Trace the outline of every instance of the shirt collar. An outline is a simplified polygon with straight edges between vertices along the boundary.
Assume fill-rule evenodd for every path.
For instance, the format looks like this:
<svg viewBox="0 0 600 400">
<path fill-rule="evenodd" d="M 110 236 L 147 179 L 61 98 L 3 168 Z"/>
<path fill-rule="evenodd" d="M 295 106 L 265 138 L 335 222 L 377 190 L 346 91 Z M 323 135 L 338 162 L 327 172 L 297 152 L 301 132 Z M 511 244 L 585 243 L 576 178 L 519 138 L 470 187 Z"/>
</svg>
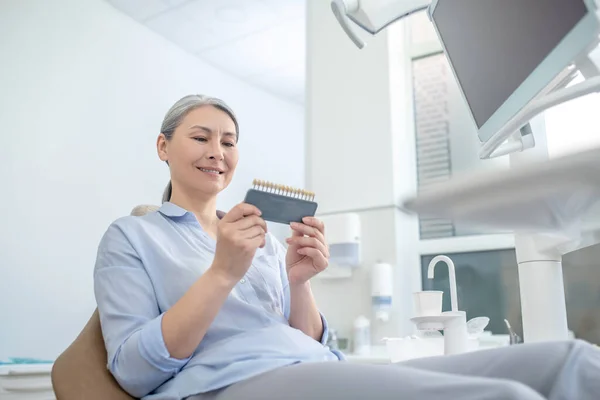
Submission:
<svg viewBox="0 0 600 400">
<path fill-rule="evenodd" d="M 185 217 L 186 219 L 190 218 L 194 221 L 196 221 L 195 215 L 191 212 L 173 203 L 169 202 L 164 202 L 158 211 L 162 214 L 168 217 L 172 218 L 176 218 Z M 218 210 L 216 212 L 218 218 L 221 219 L 225 214 L 225 212 Z"/>
</svg>

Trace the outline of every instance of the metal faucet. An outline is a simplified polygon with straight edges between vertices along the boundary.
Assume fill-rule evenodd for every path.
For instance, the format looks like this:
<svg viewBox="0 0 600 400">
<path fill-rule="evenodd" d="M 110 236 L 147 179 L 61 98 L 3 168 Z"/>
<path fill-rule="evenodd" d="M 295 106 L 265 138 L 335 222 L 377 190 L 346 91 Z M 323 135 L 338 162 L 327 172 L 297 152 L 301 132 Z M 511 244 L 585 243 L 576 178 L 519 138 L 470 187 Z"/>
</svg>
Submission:
<svg viewBox="0 0 600 400">
<path fill-rule="evenodd" d="M 510 337 L 509 344 L 512 345 L 522 343 L 522 339 L 519 336 L 512 328 L 508 320 L 504 318 L 504 321 L 506 325 L 509 332 L 509 339 Z"/>
</svg>

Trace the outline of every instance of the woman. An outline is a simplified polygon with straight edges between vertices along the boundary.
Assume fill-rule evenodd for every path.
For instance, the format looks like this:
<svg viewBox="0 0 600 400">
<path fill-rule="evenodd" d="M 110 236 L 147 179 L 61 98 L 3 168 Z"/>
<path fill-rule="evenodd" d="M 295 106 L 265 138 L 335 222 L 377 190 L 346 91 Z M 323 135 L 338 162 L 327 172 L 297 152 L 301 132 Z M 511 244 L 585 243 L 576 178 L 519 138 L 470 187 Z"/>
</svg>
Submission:
<svg viewBox="0 0 600 400">
<path fill-rule="evenodd" d="M 308 281 L 327 266 L 328 252 L 322 223 L 317 218 L 305 218 L 302 223 L 291 224 L 292 234 L 285 249 L 269 232 L 259 210 L 248 204 L 239 204 L 225 214 L 216 209 L 216 196 L 230 183 L 238 161 L 238 124 L 234 114 L 222 100 L 192 94 L 181 99 L 166 114 L 157 143 L 158 157 L 169 165 L 171 178 L 160 208 L 143 216 L 126 216 L 111 224 L 100 242 L 94 274 L 95 293 L 108 355 L 108 367 L 121 386 L 133 396 L 148 399 L 210 399 L 227 400 L 250 399 L 435 399 L 439 398 L 482 399 L 591 399 L 600 397 L 600 352 L 590 345 L 580 341 L 524 345 L 460 355 L 414 360 L 393 366 L 360 365 L 343 362 L 343 356 L 326 348 L 327 322 L 317 309 Z"/>
</svg>

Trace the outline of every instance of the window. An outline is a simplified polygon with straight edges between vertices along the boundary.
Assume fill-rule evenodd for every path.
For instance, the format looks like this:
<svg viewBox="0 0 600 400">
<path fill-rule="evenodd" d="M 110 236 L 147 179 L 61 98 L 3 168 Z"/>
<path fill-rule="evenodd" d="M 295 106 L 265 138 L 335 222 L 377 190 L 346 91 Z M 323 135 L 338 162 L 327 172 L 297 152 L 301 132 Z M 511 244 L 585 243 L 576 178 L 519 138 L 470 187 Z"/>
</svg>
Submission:
<svg viewBox="0 0 600 400">
<path fill-rule="evenodd" d="M 563 272 L 569 330 L 573 330 L 574 336 L 600 345 L 600 260 L 600 245 L 596 245 L 567 254 L 563 258 Z"/>
<path fill-rule="evenodd" d="M 486 330 L 490 330 L 493 334 L 507 334 L 504 318 L 508 320 L 515 331 L 523 337 L 518 271 L 514 249 L 480 251 L 446 254 L 454 261 L 457 285 L 457 294 L 459 309 L 465 311 L 468 319 L 480 316 L 490 317 L 490 322 Z M 575 337 L 600 345 L 600 264 L 597 260 L 600 253 L 600 244 L 590 247 L 567 254 L 563 258 L 563 275 L 565 290 L 568 324 Z M 436 266 L 434 280 L 427 279 L 427 271 L 430 262 L 436 254 L 421 255 L 422 284 L 424 290 L 440 290 L 444 291 L 443 304 L 443 311 L 449 311 L 451 307 L 448 269 L 445 263 L 441 262 Z"/>
<path fill-rule="evenodd" d="M 455 266 L 458 305 L 459 309 L 467 312 L 467 319 L 483 316 L 490 317 L 490 322 L 486 329 L 495 334 L 507 334 L 504 318 L 508 320 L 513 328 L 522 336 L 522 328 L 517 266 L 515 253 L 513 249 L 447 254 L 452 260 Z M 436 265 L 434 280 L 427 279 L 427 272 L 430 261 L 438 254 L 421 256 L 422 282 L 424 290 L 440 290 L 444 291 L 443 306 L 443 311 L 450 311 L 451 307 L 449 279 L 448 269 L 445 263 L 441 262 Z"/>
<path fill-rule="evenodd" d="M 441 53 L 413 61 L 413 76 L 415 111 L 417 182 L 419 189 L 421 189 L 448 179 L 452 173 L 448 108 L 448 83 L 445 56 Z M 451 220 L 423 217 L 419 219 L 420 236 L 422 239 L 455 236 L 455 227 Z"/>
</svg>

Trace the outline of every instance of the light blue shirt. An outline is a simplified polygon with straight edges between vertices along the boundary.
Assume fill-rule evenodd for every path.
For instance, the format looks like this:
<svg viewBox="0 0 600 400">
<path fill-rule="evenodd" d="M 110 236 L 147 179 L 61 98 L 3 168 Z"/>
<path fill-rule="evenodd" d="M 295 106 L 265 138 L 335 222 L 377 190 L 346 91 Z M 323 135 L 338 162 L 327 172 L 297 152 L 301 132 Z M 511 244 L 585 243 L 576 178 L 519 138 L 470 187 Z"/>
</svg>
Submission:
<svg viewBox="0 0 600 400">
<path fill-rule="evenodd" d="M 257 250 L 251 266 L 246 274 L 232 290 L 198 347 L 189 358 L 181 360 L 170 357 L 162 336 L 161 321 L 163 314 L 172 307 L 213 262 L 216 241 L 204 232 L 194 214 L 167 201 L 159 210 L 140 217 L 130 216 L 119 219 L 110 225 L 100 242 L 94 274 L 94 289 L 108 355 L 108 367 L 120 385 L 134 397 L 149 399 L 179 399 L 225 386 L 278 367 L 303 362 L 338 361 L 343 358 L 341 354 L 332 352 L 325 344 L 328 336 L 327 322 L 322 316 L 324 331 L 321 343 L 289 325 L 290 293 L 285 264 L 285 247 L 268 233 L 265 248 Z"/>
</svg>

